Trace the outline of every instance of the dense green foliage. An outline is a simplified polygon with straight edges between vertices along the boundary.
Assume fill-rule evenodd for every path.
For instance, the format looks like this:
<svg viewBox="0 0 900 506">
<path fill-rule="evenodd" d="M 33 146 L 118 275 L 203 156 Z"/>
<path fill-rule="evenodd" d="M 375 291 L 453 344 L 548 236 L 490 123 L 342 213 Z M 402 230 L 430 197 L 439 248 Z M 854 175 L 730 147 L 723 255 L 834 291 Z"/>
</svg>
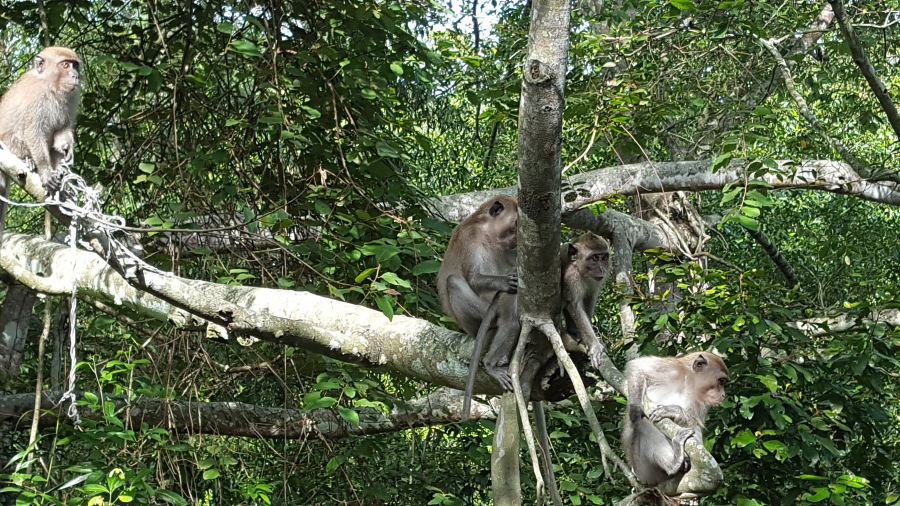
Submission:
<svg viewBox="0 0 900 506">
<path fill-rule="evenodd" d="M 420 210 L 421 197 L 515 184 L 519 87 L 530 12 L 526 2 L 478 3 L 478 30 L 473 28 L 470 2 L 462 13 L 425 0 L 242 2 L 102 2 L 49 0 L 0 4 L 3 75 L 16 75 L 41 43 L 41 10 L 54 43 L 72 46 L 85 58 L 85 83 L 77 134 L 77 172 L 107 188 L 106 208 L 133 223 L 167 227 L 213 214 L 234 215 L 255 233 L 272 232 L 268 249 L 220 251 L 200 247 L 181 257 L 160 248 L 148 260 L 188 278 L 305 290 L 400 314 L 440 321 L 433 277 L 451 227 Z M 880 323 L 812 336 L 789 324 L 839 308 L 864 317 L 872 308 L 900 307 L 900 210 L 854 198 L 806 191 L 774 192 L 760 184 L 692 196 L 701 213 L 727 217 L 713 234 L 707 268 L 655 258 L 640 259 L 635 268 L 679 289 L 680 300 L 663 305 L 645 290 L 634 295 L 640 352 L 673 354 L 691 346 L 714 347 L 726 354 L 732 377 L 728 397 L 707 423 L 707 444 L 725 472 L 726 483 L 706 504 L 884 504 L 898 501 L 900 438 L 898 330 Z M 490 422 L 447 425 L 339 440 L 279 441 L 218 436 L 179 436 L 163 429 L 125 426 L 104 400 L 105 395 L 241 402 L 294 409 L 336 408 L 352 424 L 355 408 L 390 406 L 425 394 L 434 386 L 262 342 L 248 349 L 146 321 L 128 325 L 84 305 L 79 308 L 79 388 L 89 392 L 81 403 L 104 412 L 105 419 L 73 429 L 68 419 L 43 434 L 32 456 L 44 459 L 27 467 L 27 432 L 0 434 L 0 452 L 9 494 L 23 504 L 151 503 L 240 504 L 490 504 Z M 568 174 L 636 161 L 748 158 L 765 164 L 772 159 L 839 159 L 829 143 L 800 117 L 758 38 L 784 38 L 785 54 L 795 33 L 806 32 L 824 3 L 753 1 L 622 1 L 593 12 L 586 1 L 574 13 L 562 151 Z M 791 55 L 794 82 L 828 130 L 876 170 L 895 170 L 897 142 L 835 28 L 817 44 L 827 60 L 804 51 Z M 610 504 L 629 493 L 624 479 L 603 475 L 596 446 L 579 409 L 550 410 L 558 479 L 572 504 Z M 889 90 L 900 84 L 896 58 L 899 2 L 874 2 L 851 10 L 872 60 Z M 597 311 L 597 327 L 621 366 L 628 346 L 623 341 L 616 310 L 621 294 L 608 289 Z M 793 266 L 800 284 L 789 287 L 745 227 L 764 229 Z M 616 398 L 594 405 L 615 447 L 623 399 Z M 21 375 L 4 388 L 18 393 L 34 389 L 37 346 L 28 348 Z M 13 209 L 10 227 L 38 233 L 41 220 L 38 211 Z M 313 228 L 315 240 L 292 240 L 292 233 Z M 522 468 L 526 497 L 533 493 L 532 476 Z"/>
</svg>

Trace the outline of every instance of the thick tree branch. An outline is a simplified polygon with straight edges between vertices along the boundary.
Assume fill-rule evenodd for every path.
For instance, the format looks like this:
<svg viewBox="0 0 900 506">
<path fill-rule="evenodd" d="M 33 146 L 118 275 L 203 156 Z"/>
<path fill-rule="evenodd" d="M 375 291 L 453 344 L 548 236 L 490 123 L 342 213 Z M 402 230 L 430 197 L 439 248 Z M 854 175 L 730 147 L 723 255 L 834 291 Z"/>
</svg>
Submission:
<svg viewBox="0 0 900 506">
<path fill-rule="evenodd" d="M 678 191 L 720 190 L 728 184 L 742 183 L 747 180 L 746 161 L 735 160 L 729 166 L 713 171 L 709 160 L 684 162 L 644 162 L 603 168 L 563 179 L 563 203 L 565 212 L 617 195 L 636 195 L 640 193 L 656 193 Z M 896 183 L 885 181 L 871 181 L 862 177 L 846 163 L 829 160 L 807 160 L 801 161 L 777 160 L 777 166 L 756 179 L 770 184 L 773 189 L 804 189 L 848 195 L 888 205 L 900 206 L 900 188 Z M 435 198 L 429 202 L 436 215 L 448 220 L 459 221 L 473 211 L 488 198 L 501 194 L 515 195 L 516 187 L 505 187 L 492 190 Z"/>
<path fill-rule="evenodd" d="M 152 428 L 162 428 L 180 434 L 209 434 L 257 438 L 292 439 L 340 439 L 355 435 L 369 435 L 458 422 L 461 416 L 462 396 L 444 387 L 422 398 L 396 405 L 388 415 L 372 408 L 357 408 L 361 422 L 355 427 L 341 417 L 336 409 L 320 409 L 309 411 L 265 407 L 237 402 L 199 402 L 140 398 L 129 401 L 121 396 L 104 397 L 101 401 L 112 402 L 118 418 L 136 429 L 146 423 Z M 0 395 L 0 427 L 24 431 L 30 426 L 35 394 Z M 45 427 L 55 426 L 59 417 L 65 418 L 67 406 L 61 406 L 62 391 L 44 392 L 41 401 L 41 409 L 56 416 L 41 416 L 40 424 Z M 497 400 L 489 404 L 473 403 L 472 414 L 475 419 L 496 419 Z M 104 420 L 103 408 L 89 409 L 83 407 L 78 411 L 83 419 Z M 78 399 L 84 399 L 84 392 L 78 392 Z"/>
<path fill-rule="evenodd" d="M 791 323 L 788 324 L 814 336 L 858 330 L 865 330 L 876 325 L 886 325 L 900 328 L 900 309 L 878 309 L 866 314 L 859 313 L 853 314 L 845 314 L 827 317 L 819 317 Z"/>
<path fill-rule="evenodd" d="M 341 360 L 385 367 L 429 382 L 462 389 L 466 381 L 467 360 L 472 350 L 472 340 L 464 335 L 419 319 L 396 315 L 390 320 L 378 311 L 300 291 L 231 286 L 159 274 L 147 275 L 158 291 L 169 293 L 180 292 L 181 307 L 132 287 L 97 254 L 76 250 L 38 238 L 17 234 L 5 234 L 3 247 L 0 251 L 0 266 L 24 284 L 42 293 L 63 294 L 70 292 L 73 281 L 77 285 L 79 294 L 118 309 L 174 323 L 179 326 L 193 326 L 202 321 L 196 315 L 221 323 L 231 336 L 250 336 L 288 346 L 293 346 Z M 502 391 L 488 374 L 480 373 L 475 388 L 476 393 L 497 394 Z"/>
</svg>

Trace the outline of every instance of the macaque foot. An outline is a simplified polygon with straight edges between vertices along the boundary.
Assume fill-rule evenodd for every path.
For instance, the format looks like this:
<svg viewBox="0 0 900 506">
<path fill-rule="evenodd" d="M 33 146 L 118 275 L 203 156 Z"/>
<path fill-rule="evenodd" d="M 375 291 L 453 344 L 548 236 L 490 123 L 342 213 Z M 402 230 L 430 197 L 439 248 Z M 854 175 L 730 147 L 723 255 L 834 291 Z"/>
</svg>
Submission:
<svg viewBox="0 0 900 506">
<path fill-rule="evenodd" d="M 588 353 L 592 367 L 596 370 L 599 370 L 602 357 L 606 354 L 605 346 L 597 340 L 589 345 Z"/>
<path fill-rule="evenodd" d="M 485 365 L 484 370 L 500 384 L 505 391 L 513 391 L 513 386 L 512 379 L 508 371 L 508 366 L 493 366 Z"/>
<path fill-rule="evenodd" d="M 673 439 L 673 444 L 678 448 L 682 449 L 683 460 L 679 469 L 678 472 L 684 473 L 689 472 L 692 466 L 690 458 L 687 453 L 683 451 L 686 440 L 692 437 L 696 437 L 696 430 L 692 428 L 688 429 L 680 429 Z"/>
</svg>

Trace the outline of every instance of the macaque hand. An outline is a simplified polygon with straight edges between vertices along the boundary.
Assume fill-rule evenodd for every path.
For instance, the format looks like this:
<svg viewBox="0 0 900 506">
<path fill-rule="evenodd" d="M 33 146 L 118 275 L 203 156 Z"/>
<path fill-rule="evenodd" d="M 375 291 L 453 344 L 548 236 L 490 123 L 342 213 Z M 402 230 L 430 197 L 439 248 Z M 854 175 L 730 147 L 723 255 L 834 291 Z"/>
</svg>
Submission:
<svg viewBox="0 0 900 506">
<path fill-rule="evenodd" d="M 507 281 L 508 287 L 504 290 L 508 293 L 517 293 L 518 287 L 518 277 L 516 272 L 507 275 Z"/>
<path fill-rule="evenodd" d="M 56 194 L 61 191 L 64 178 L 70 173 L 65 170 L 60 170 L 55 171 L 49 176 L 44 184 L 47 191 L 48 195 Z"/>
<path fill-rule="evenodd" d="M 682 407 L 677 405 L 663 405 L 655 408 L 648 418 L 654 424 L 663 419 L 667 418 L 680 425 L 684 424 L 687 419 L 686 415 Z"/>
</svg>

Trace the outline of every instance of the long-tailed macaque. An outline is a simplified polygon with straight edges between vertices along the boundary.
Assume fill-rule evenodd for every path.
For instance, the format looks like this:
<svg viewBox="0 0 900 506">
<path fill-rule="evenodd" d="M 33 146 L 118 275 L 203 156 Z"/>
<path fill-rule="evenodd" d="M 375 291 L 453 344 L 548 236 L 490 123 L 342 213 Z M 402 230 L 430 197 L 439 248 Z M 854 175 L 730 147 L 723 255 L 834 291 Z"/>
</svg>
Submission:
<svg viewBox="0 0 900 506">
<path fill-rule="evenodd" d="M 21 76 L 6 92 L 0 100 L 0 139 L 13 154 L 30 164 L 50 191 L 57 191 L 63 175 L 74 159 L 74 138 L 73 129 L 79 105 L 80 59 L 73 50 L 63 47 L 47 47 L 34 57 L 31 68 Z M 9 182 L 4 174 L 0 171 L 0 193 L 4 198 L 8 196 Z M 0 232 L 2 232 L 6 213 L 6 203 L 0 200 Z"/>
<path fill-rule="evenodd" d="M 622 436 L 622 442 L 626 456 L 638 479 L 647 486 L 653 487 L 671 479 L 679 478 L 690 469 L 690 463 L 684 451 L 684 444 L 689 437 L 694 436 L 702 443 L 702 431 L 709 408 L 722 402 L 725 395 L 725 386 L 728 380 L 728 370 L 722 359 L 708 352 L 694 352 L 681 357 L 668 357 L 646 356 L 629 361 L 626 365 L 625 373 L 628 391 L 628 403 Z M 655 422 L 667 417 L 683 427 L 671 441 L 656 427 Z M 644 413 L 643 404 L 645 396 L 656 406 L 649 416 Z"/>
<path fill-rule="evenodd" d="M 597 369 L 605 348 L 594 331 L 590 320 L 609 271 L 609 246 L 607 241 L 593 233 L 587 232 L 571 243 L 563 244 L 560 249 L 561 275 L 562 279 L 561 288 L 562 307 L 568 332 L 577 331 L 577 338 L 586 345 L 592 366 Z"/>
<path fill-rule="evenodd" d="M 453 318 L 466 333 L 476 338 L 484 320 L 489 327 L 496 325 L 495 336 L 485 357 L 486 371 L 499 381 L 504 388 L 511 389 L 509 374 L 502 366 L 504 360 L 501 356 L 504 348 L 508 347 L 505 356 L 506 364 L 519 329 L 515 296 L 518 286 L 516 270 L 516 246 L 517 200 L 509 196 L 497 196 L 483 203 L 477 210 L 458 225 L 451 236 L 437 279 L 437 288 L 445 314 Z M 476 339 L 475 351 L 469 365 L 470 383 L 476 373 L 487 332 L 482 332 L 482 344 Z M 465 408 L 470 404 L 471 392 L 464 402 Z M 468 409 L 464 409 L 463 417 L 468 418 Z M 497 314 L 496 323 L 493 317 L 495 310 Z M 490 312 L 492 317 L 484 318 Z M 512 346 L 505 342 L 512 340 Z"/>
</svg>

